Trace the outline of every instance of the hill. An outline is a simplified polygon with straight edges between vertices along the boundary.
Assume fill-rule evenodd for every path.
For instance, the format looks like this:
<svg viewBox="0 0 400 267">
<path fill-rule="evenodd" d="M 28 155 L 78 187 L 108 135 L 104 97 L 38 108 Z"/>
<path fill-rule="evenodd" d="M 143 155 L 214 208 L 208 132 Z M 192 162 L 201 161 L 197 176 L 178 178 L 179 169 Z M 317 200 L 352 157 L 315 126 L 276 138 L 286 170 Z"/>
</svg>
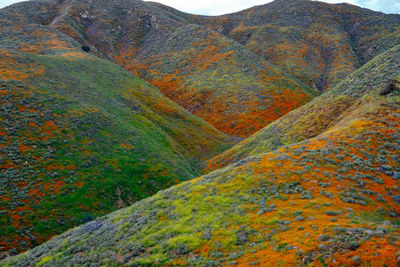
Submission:
<svg viewBox="0 0 400 267">
<path fill-rule="evenodd" d="M 348 4 L 329 4 L 322 2 L 306 0 L 276 0 L 267 4 L 247 9 L 237 13 L 214 17 L 182 15 L 187 20 L 215 30 L 245 46 L 269 62 L 304 82 L 313 88 L 323 91 L 329 90 L 344 78 L 376 56 L 400 43 L 400 15 L 377 12 Z"/>
<path fill-rule="evenodd" d="M 16 253 L 41 243 L 73 226 L 87 222 L 99 216 L 129 205 L 183 180 L 201 175 L 206 160 L 230 146 L 235 140 L 166 98 L 159 90 L 113 63 L 82 51 L 81 45 L 69 37 L 54 29 L 36 24 L 7 25 L 4 19 L 0 28 L 0 224 L 0 248 L 3 256 Z"/>
<path fill-rule="evenodd" d="M 399 62 L 395 54 L 388 59 L 379 58 L 372 61 L 355 72 L 338 84 L 335 88 L 301 107 L 293 111 L 267 126 L 263 129 L 237 145 L 218 155 L 211 160 L 208 165 L 208 170 L 218 169 L 253 155 L 269 152 L 288 145 L 304 140 L 315 137 L 341 125 L 343 119 L 353 114 L 351 112 L 360 105 L 360 101 L 365 96 L 366 92 L 373 90 L 379 95 L 379 90 L 384 90 L 385 86 L 391 86 L 391 83 L 397 78 L 398 74 Z M 398 52 L 398 46 L 388 52 L 390 54 L 394 54 Z"/>
<path fill-rule="evenodd" d="M 318 94 L 303 83 L 270 64 L 247 48 L 213 30 L 189 21 L 176 11 L 163 8 L 157 4 L 135 0 L 99 1 L 32 1 L 14 5 L 3 10 L 4 15 L 11 25 L 18 23 L 22 25 L 34 23 L 55 28 L 76 40 L 83 46 L 91 49 L 95 53 L 114 61 L 136 75 L 144 79 L 161 90 L 165 95 L 188 110 L 210 123 L 223 132 L 242 137 L 248 136 L 283 115 L 309 101 Z"/>
<path fill-rule="evenodd" d="M 35 264 L 41 266 L 94 264 L 111 265 L 211 265 L 266 266 L 311 264 L 317 266 L 345 266 L 358 265 L 395 266 L 400 244 L 399 210 L 400 192 L 399 183 L 400 167 L 399 163 L 400 147 L 400 46 L 396 46 L 371 61 L 327 93 L 315 99 L 322 105 L 343 98 L 350 103 L 345 111 L 339 111 L 332 126 L 314 130 L 313 134 L 302 141 L 284 146 L 270 152 L 257 154 L 201 177 L 160 192 L 131 206 L 75 228 L 28 252 L 1 262 L 5 266 L 11 265 L 28 266 Z M 331 109 L 320 110 L 322 117 L 331 117 Z M 293 120 L 291 113 L 281 119 Z M 305 120 L 310 113 L 306 112 L 301 119 Z M 313 105 L 309 104 L 305 109 L 312 110 Z M 308 131 L 299 131 L 306 135 Z M 268 132 L 268 127 L 262 132 Z"/>
<path fill-rule="evenodd" d="M 332 5 L 317 1 L 301 0 L 279 0 L 232 14 L 210 17 L 187 14 L 157 3 L 129 0 L 107 1 L 37 0 L 18 4 L 4 9 L 2 15 L 10 23 L 29 24 L 34 23 L 58 29 L 73 38 L 96 55 L 113 61 L 157 87 L 171 99 L 226 133 L 246 137 L 294 109 L 308 102 L 321 91 L 329 90 L 348 75 L 379 54 L 400 43 L 400 15 L 376 12 L 347 4 Z"/>
</svg>

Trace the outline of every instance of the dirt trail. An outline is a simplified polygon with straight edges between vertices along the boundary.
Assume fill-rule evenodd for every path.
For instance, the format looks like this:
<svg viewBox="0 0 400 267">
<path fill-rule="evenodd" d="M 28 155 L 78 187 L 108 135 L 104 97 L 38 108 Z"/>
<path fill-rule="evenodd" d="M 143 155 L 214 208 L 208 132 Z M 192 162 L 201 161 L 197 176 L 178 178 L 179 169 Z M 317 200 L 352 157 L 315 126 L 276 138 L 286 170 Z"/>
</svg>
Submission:
<svg viewBox="0 0 400 267">
<path fill-rule="evenodd" d="M 62 9 L 62 13 L 53 19 L 53 21 L 47 26 L 53 27 L 60 21 L 65 17 L 67 16 L 71 7 L 75 0 L 68 0 L 62 7 L 60 10 L 61 11 Z"/>
</svg>

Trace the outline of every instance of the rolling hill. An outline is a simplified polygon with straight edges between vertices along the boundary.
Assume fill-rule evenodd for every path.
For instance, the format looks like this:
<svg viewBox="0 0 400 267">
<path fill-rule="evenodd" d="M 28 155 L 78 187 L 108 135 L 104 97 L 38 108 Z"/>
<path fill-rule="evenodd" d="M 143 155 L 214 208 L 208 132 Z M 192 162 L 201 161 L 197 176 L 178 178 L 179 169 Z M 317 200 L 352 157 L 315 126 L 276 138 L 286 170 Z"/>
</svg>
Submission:
<svg viewBox="0 0 400 267">
<path fill-rule="evenodd" d="M 0 249 L 2 256 L 13 254 L 41 243 L 73 226 L 89 221 L 98 216 L 129 205 L 183 180 L 192 178 L 201 174 L 207 159 L 232 145 L 235 139 L 221 132 L 168 99 L 157 89 L 113 63 L 82 51 L 80 43 L 54 29 L 34 24 L 21 27 L 17 24 L 0 27 L 0 212 Z"/>
<path fill-rule="evenodd" d="M 311 116 L 311 126 L 317 118 L 329 118 L 329 125 L 314 129 L 299 129 L 300 142 L 294 141 L 287 145 L 275 145 L 277 149 L 264 145 L 265 149 L 249 153 L 249 157 L 203 176 L 162 191 L 129 207 L 100 218 L 71 230 L 34 249 L 0 263 L 5 266 L 52 266 L 61 264 L 80 265 L 84 264 L 117 265 L 200 265 L 275 266 L 279 265 L 348 266 L 358 265 L 393 266 L 399 263 L 400 234 L 399 215 L 400 190 L 399 186 L 400 170 L 399 160 L 400 150 L 400 46 L 396 46 L 372 60 L 328 92 L 314 100 L 325 107 L 316 116 L 313 102 L 281 118 L 296 123 Z M 337 100 L 348 108 L 338 108 L 333 116 L 330 107 Z M 250 139 L 256 140 L 272 130 L 269 126 Z M 281 135 L 292 137 L 288 129 L 283 129 Z"/>
</svg>

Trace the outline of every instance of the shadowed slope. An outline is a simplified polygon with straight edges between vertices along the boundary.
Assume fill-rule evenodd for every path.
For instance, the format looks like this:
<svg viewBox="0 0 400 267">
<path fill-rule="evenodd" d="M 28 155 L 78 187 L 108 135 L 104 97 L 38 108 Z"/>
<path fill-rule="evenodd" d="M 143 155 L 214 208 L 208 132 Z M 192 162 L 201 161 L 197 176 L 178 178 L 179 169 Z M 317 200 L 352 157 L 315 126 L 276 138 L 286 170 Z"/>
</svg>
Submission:
<svg viewBox="0 0 400 267">
<path fill-rule="evenodd" d="M 131 206 L 71 230 L 32 250 L 2 262 L 1 264 L 27 266 L 33 264 L 52 266 L 59 264 L 77 265 L 94 263 L 107 264 L 148 265 L 152 264 L 171 265 L 231 265 L 246 266 L 250 265 L 267 266 L 311 264 L 318 266 L 332 265 L 339 266 L 356 264 L 394 266 L 396 262 L 396 251 L 400 249 L 399 208 L 400 194 L 399 183 L 400 167 L 399 163 L 400 145 L 400 90 L 393 85 L 390 93 L 386 92 L 390 77 L 400 82 L 399 63 L 399 46 L 372 61 L 329 93 L 337 92 L 356 99 L 335 125 L 317 136 L 265 154 L 259 154 L 240 162 L 164 191 Z"/>
</svg>

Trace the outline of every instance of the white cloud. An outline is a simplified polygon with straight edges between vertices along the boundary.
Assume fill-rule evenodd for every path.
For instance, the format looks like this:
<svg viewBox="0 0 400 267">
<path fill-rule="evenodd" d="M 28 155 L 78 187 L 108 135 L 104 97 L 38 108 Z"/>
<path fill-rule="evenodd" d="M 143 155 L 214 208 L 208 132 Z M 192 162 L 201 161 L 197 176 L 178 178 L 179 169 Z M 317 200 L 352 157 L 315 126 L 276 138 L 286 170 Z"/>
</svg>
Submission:
<svg viewBox="0 0 400 267">
<path fill-rule="evenodd" d="M 264 3 L 272 2 L 272 0 L 152 0 L 175 8 L 182 11 L 190 13 L 198 14 L 211 15 L 219 15 L 238 11 L 257 5 L 266 4 Z"/>
<path fill-rule="evenodd" d="M 182 11 L 195 14 L 212 15 L 218 15 L 230 13 L 238 11 L 257 5 L 265 4 L 273 0 L 151 0 L 170 6 Z M 318 0 L 334 4 L 341 3 L 348 3 L 377 11 L 388 13 L 395 13 L 400 14 L 400 0 Z"/>
<path fill-rule="evenodd" d="M 196 14 L 211 15 L 218 15 L 235 12 L 257 5 L 265 4 L 273 0 L 151 0 L 154 1 L 159 2 L 185 12 Z M 395 13 L 400 14 L 400 0 L 320 0 L 322 1 L 332 3 L 341 3 L 345 2 L 371 9 L 388 13 Z M 21 0 L 0 0 L 0 8 L 17 2 L 21 2 Z"/>
<path fill-rule="evenodd" d="M 19 0 L 20 1 L 16 0 L 0 0 L 0 8 L 2 8 L 17 2 L 22 2 Z"/>
<path fill-rule="evenodd" d="M 356 4 L 370 9 L 379 11 L 387 13 L 391 13 L 400 14 L 400 5 L 399 0 L 356 0 Z"/>
<path fill-rule="evenodd" d="M 151 0 L 170 6 L 182 11 L 195 14 L 212 15 L 218 15 L 230 13 L 238 11 L 257 5 L 265 4 L 273 0 Z M 318 0 L 334 4 L 341 3 L 347 3 L 387 13 L 395 13 L 400 14 L 400 0 Z"/>
<path fill-rule="evenodd" d="M 345 3 L 356 4 L 356 0 L 326 0 L 322 2 L 325 2 L 335 4 L 341 3 Z"/>
</svg>

